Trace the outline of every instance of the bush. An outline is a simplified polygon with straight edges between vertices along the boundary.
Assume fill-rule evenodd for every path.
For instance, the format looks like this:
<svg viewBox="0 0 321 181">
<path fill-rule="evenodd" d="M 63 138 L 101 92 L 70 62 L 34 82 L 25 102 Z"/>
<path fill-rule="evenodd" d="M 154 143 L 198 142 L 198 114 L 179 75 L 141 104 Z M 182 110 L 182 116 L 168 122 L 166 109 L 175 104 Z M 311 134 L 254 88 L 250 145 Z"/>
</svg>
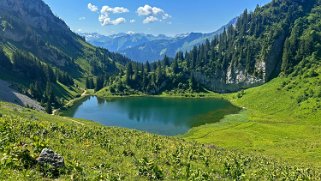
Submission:
<svg viewBox="0 0 321 181">
<path fill-rule="evenodd" d="M 245 95 L 245 91 L 243 90 L 237 93 L 237 98 L 239 98 L 239 99 L 243 97 Z"/>
<path fill-rule="evenodd" d="M 143 159 L 139 161 L 139 165 L 138 169 L 139 171 L 139 175 L 148 177 L 151 180 L 163 180 L 164 178 L 164 176 L 162 170 L 154 163 L 150 161 L 145 157 Z"/>
<path fill-rule="evenodd" d="M 45 177 L 53 178 L 57 178 L 61 175 L 63 175 L 67 173 L 66 168 L 64 167 L 55 167 L 49 164 L 46 164 L 42 165 L 38 165 L 37 169 L 40 173 L 41 171 L 42 176 Z"/>
<path fill-rule="evenodd" d="M 300 95 L 297 99 L 297 103 L 299 103 L 299 104 L 307 100 L 309 97 L 304 94 L 305 95 Z"/>
<path fill-rule="evenodd" d="M 1 160 L 1 167 L 8 168 L 10 168 L 18 170 L 25 169 L 29 169 L 36 165 L 36 160 L 30 155 L 30 151 L 23 145 L 19 145 L 17 146 L 11 147 L 7 147 L 7 152 L 3 158 Z"/>
<path fill-rule="evenodd" d="M 309 78 L 317 77 L 319 74 L 313 70 L 312 70 L 308 72 L 307 72 L 304 77 Z"/>
</svg>

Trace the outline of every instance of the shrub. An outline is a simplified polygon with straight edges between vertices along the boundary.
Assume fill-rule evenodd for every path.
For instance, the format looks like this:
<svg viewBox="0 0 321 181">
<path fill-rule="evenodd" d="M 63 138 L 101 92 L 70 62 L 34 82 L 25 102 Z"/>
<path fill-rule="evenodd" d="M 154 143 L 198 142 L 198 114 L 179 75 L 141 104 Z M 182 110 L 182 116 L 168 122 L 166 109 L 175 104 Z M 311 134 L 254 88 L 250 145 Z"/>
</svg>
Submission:
<svg viewBox="0 0 321 181">
<path fill-rule="evenodd" d="M 299 104 L 305 101 L 309 98 L 308 96 L 304 94 L 305 95 L 300 95 L 297 99 L 297 103 L 299 103 Z"/>
<path fill-rule="evenodd" d="M 164 178 L 164 176 L 162 170 L 154 163 L 150 161 L 145 157 L 143 159 L 139 161 L 139 165 L 138 169 L 139 171 L 139 175 L 148 177 L 149 179 L 154 180 L 163 180 Z"/>
<path fill-rule="evenodd" d="M 241 92 L 240 90 L 237 94 L 237 98 L 239 98 L 239 99 L 243 97 L 245 95 L 245 91 L 243 89 Z"/>
</svg>

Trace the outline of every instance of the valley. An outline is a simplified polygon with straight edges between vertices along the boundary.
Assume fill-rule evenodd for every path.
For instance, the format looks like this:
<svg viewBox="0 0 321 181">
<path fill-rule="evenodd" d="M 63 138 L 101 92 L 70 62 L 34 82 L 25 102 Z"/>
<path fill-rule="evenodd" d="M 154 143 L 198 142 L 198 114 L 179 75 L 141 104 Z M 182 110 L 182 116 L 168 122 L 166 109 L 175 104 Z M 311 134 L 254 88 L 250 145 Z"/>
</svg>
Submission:
<svg viewBox="0 0 321 181">
<path fill-rule="evenodd" d="M 72 31 L 62 19 L 53 14 L 49 6 L 41 0 L 3 0 L 0 5 L 0 180 L 321 180 L 321 33 L 321 0 L 274 0 L 263 6 L 258 6 L 252 11 L 244 10 L 242 14 L 214 33 L 193 33 L 175 37 L 134 33 L 120 33 L 109 37 L 90 33 L 78 35 Z M 90 2 L 89 11 L 100 13 L 99 20 L 110 16 L 102 11 L 117 14 L 128 13 L 128 9 L 103 7 L 100 12 Z M 49 148 L 58 158 L 63 158 L 58 165 L 51 160 L 44 164 L 39 162 L 40 155 Z M 171 16 L 163 10 L 151 7 L 151 12 L 137 11 L 138 16 L 150 13 L 162 13 L 162 22 Z M 107 23 L 117 24 L 117 20 L 108 22 L 106 18 Z"/>
</svg>

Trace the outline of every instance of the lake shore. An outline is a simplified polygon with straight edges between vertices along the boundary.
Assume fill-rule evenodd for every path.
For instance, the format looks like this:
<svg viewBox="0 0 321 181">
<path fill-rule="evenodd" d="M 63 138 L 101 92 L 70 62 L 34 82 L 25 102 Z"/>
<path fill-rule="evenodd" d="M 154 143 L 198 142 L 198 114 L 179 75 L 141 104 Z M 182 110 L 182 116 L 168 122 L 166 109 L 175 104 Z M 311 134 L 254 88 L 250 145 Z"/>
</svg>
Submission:
<svg viewBox="0 0 321 181">
<path fill-rule="evenodd" d="M 89 92 L 91 91 L 85 90 L 84 91 L 80 96 L 81 97 L 77 97 L 73 99 L 72 99 L 65 104 L 65 105 L 58 109 L 53 110 L 52 116 L 53 115 L 60 115 L 62 111 L 63 111 L 72 107 L 76 104 L 82 101 L 87 97 L 93 95 L 92 93 Z"/>
</svg>

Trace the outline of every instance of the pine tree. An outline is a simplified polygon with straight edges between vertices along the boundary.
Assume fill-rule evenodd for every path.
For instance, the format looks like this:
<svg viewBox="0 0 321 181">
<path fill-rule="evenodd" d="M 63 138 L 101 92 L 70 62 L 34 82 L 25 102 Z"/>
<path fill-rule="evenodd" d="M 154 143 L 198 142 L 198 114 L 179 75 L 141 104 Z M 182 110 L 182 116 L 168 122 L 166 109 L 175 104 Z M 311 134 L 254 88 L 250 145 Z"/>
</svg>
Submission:
<svg viewBox="0 0 321 181">
<path fill-rule="evenodd" d="M 173 73 L 176 74 L 179 72 L 179 68 L 177 60 L 174 60 L 172 64 Z"/>
<path fill-rule="evenodd" d="M 90 89 L 94 89 L 95 87 L 94 80 L 95 79 L 91 78 L 89 80 Z"/>
<path fill-rule="evenodd" d="M 168 67 L 170 65 L 170 61 L 168 57 L 167 58 L 166 54 L 163 60 L 164 67 Z"/>
<path fill-rule="evenodd" d="M 48 114 L 52 114 L 52 103 L 54 103 L 54 95 L 52 89 L 51 83 L 48 81 L 46 86 L 45 95 L 45 99 L 47 103 L 46 102 L 46 106 L 45 110 Z"/>
<path fill-rule="evenodd" d="M 90 89 L 90 86 L 89 79 L 90 78 L 86 77 L 86 81 L 85 85 L 86 83 L 86 88 L 89 89 Z"/>
<path fill-rule="evenodd" d="M 53 112 L 51 102 L 47 102 L 45 110 L 48 114 L 52 114 L 52 110 Z"/>
<path fill-rule="evenodd" d="M 97 77 L 96 82 L 95 91 L 98 91 L 104 87 L 104 78 L 102 76 L 98 76 L 100 77 Z"/>
<path fill-rule="evenodd" d="M 151 64 L 147 61 L 145 65 L 145 69 L 148 74 L 151 70 L 150 65 Z"/>
<path fill-rule="evenodd" d="M 133 70 L 132 63 L 128 63 L 126 66 L 126 70 L 125 74 L 126 80 L 125 80 L 127 85 L 130 85 L 133 77 L 133 72 L 134 74 Z"/>
<path fill-rule="evenodd" d="M 133 68 L 132 63 L 129 63 L 127 64 L 126 73 L 130 80 L 131 80 L 134 72 L 133 73 Z"/>
<path fill-rule="evenodd" d="M 196 90 L 197 88 L 197 83 L 194 77 L 194 75 L 191 75 L 189 81 L 189 85 L 191 90 Z"/>
</svg>

